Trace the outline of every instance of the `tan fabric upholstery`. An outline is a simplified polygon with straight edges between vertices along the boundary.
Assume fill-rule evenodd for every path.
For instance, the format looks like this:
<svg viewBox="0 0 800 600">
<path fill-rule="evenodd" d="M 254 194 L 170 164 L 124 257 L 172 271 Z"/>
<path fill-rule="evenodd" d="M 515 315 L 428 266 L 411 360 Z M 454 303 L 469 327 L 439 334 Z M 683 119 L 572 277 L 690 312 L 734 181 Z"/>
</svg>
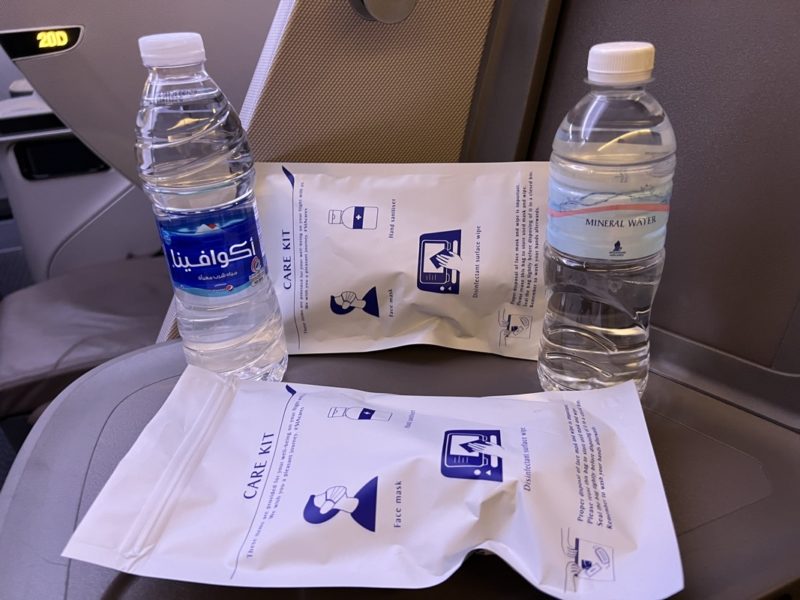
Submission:
<svg viewBox="0 0 800 600">
<path fill-rule="evenodd" d="M 247 131 L 256 161 L 373 162 L 447 162 L 459 159 L 494 4 L 494 0 L 420 0 L 411 16 L 401 23 L 392 25 L 364 20 L 344 0 L 297 0 Z"/>
</svg>

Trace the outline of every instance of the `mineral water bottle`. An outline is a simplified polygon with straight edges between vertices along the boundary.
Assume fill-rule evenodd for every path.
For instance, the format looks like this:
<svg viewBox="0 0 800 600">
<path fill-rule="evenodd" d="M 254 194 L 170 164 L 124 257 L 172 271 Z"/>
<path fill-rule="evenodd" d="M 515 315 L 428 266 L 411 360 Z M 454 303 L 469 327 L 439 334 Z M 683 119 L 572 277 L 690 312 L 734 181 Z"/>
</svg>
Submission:
<svg viewBox="0 0 800 600">
<path fill-rule="evenodd" d="M 137 157 L 143 188 L 151 199 L 175 291 L 178 325 L 188 362 L 224 374 L 233 374 L 241 378 L 281 379 L 286 368 L 287 352 L 277 297 L 269 278 L 261 244 L 257 210 L 253 192 L 254 168 L 249 148 L 239 117 L 204 68 L 205 54 L 202 38 L 198 33 L 172 33 L 142 37 L 139 42 L 142 60 L 148 71 L 137 119 Z"/>
<path fill-rule="evenodd" d="M 648 379 L 649 353 L 649 327 L 651 307 L 662 272 L 667 221 L 675 162 L 676 142 L 671 124 L 659 103 L 644 88 L 653 79 L 654 47 L 644 42 L 617 42 L 592 46 L 588 61 L 588 80 L 591 90 L 564 118 L 554 139 L 550 163 L 549 212 L 544 264 L 547 304 L 539 354 L 538 375 L 544 390 L 569 390 L 605 387 L 632 379 L 641 395 Z"/>
</svg>

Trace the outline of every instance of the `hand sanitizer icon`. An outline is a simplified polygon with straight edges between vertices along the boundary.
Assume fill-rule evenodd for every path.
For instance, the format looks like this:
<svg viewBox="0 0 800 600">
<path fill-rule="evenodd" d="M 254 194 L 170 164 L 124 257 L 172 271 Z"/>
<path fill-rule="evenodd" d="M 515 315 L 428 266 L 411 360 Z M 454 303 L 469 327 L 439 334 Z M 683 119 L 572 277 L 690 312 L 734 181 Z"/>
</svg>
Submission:
<svg viewBox="0 0 800 600">
<path fill-rule="evenodd" d="M 378 218 L 378 208 L 371 206 L 352 206 L 342 210 L 330 209 L 328 216 L 328 224 L 341 224 L 350 229 L 376 229 Z"/>
<path fill-rule="evenodd" d="M 363 407 L 331 407 L 328 414 L 328 418 L 341 417 L 345 417 L 354 420 L 386 421 L 390 420 L 392 413 L 388 411 L 374 409 Z"/>
</svg>

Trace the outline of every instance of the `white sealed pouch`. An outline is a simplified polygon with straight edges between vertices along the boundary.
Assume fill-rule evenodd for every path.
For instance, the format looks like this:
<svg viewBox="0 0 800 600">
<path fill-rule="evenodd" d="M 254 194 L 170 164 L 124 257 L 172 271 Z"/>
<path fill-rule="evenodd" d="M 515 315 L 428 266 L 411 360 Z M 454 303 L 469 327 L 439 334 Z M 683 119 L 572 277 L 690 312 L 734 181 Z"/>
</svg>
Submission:
<svg viewBox="0 0 800 600">
<path fill-rule="evenodd" d="M 509 163 L 409 164 L 339 164 L 257 163 L 256 192 L 268 268 L 278 294 L 290 353 L 357 352 L 421 343 L 535 360 L 544 311 L 542 259 L 547 201 L 548 164 L 544 162 Z"/>
<path fill-rule="evenodd" d="M 683 582 L 676 538 L 636 389 L 632 383 L 604 390 L 481 398 L 401 396 L 296 384 L 233 381 L 190 366 L 164 405 L 125 456 L 81 522 L 64 551 L 65 556 L 140 575 L 226 585 L 266 587 L 368 587 L 417 588 L 435 585 L 453 573 L 471 551 L 482 550 L 498 555 L 538 589 L 560 598 L 663 598 L 681 590 Z"/>
</svg>

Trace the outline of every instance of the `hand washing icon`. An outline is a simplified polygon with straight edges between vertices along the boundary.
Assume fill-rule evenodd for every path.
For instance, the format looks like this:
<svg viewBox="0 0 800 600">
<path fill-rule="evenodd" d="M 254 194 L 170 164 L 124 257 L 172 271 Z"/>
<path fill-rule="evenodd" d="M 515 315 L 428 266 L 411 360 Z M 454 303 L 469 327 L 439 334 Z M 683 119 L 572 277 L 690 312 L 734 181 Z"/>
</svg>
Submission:
<svg viewBox="0 0 800 600">
<path fill-rule="evenodd" d="M 569 529 L 562 530 L 561 535 L 562 549 L 567 557 L 564 587 L 565 591 L 576 591 L 581 579 L 589 579 L 595 581 L 615 581 L 613 553 L 613 547 L 583 538 L 572 537 Z"/>
</svg>

